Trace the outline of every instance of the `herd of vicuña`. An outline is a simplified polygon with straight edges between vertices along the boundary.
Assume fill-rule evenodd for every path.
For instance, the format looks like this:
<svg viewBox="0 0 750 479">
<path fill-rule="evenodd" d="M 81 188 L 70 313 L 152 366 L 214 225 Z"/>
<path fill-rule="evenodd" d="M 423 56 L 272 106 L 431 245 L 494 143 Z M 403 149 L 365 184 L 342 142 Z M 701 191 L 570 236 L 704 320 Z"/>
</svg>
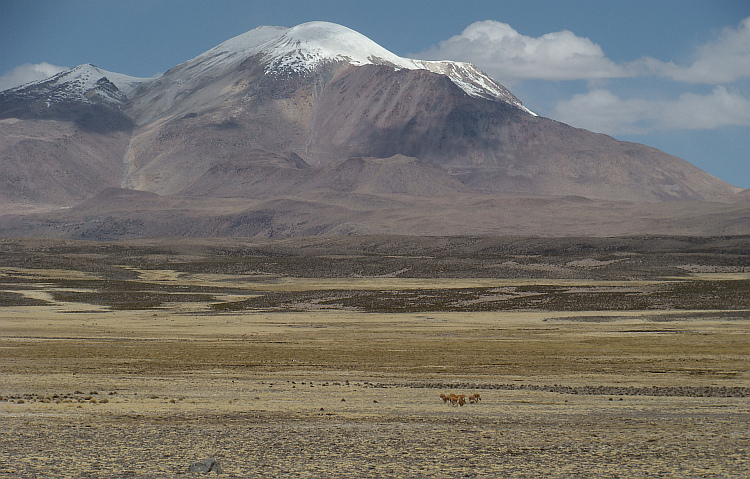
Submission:
<svg viewBox="0 0 750 479">
<path fill-rule="evenodd" d="M 447 395 L 442 393 L 441 392 L 440 397 L 445 404 L 449 402 L 453 406 L 462 406 L 466 404 L 468 399 L 468 403 L 473 404 L 478 403 L 481 399 L 480 394 L 476 393 L 471 395 L 467 398 L 465 394 L 456 395 L 452 393 Z"/>
</svg>

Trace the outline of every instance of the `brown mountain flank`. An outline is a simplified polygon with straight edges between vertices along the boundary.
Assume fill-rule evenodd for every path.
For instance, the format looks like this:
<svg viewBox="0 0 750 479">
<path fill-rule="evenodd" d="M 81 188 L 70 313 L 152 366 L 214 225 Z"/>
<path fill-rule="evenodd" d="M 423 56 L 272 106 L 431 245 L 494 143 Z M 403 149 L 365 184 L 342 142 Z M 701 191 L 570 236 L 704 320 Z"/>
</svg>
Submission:
<svg viewBox="0 0 750 479">
<path fill-rule="evenodd" d="M 50 80 L 0 93 L 0 200 L 5 216 L 0 218 L 0 234 L 107 238 L 162 235 L 208 236 L 395 233 L 400 234 L 537 234 L 541 235 L 674 233 L 685 234 L 738 234 L 750 232 L 747 194 L 676 157 L 655 149 L 575 128 L 528 112 L 512 94 L 471 65 L 446 62 L 429 64 L 396 57 L 344 27 L 318 23 L 299 29 L 268 28 L 249 32 L 174 68 L 157 80 L 117 79 L 125 92 L 91 66 L 78 69 L 86 74 L 91 90 L 66 94 L 67 82 L 50 93 Z M 329 36 L 327 47 L 342 33 L 366 52 L 380 52 L 364 61 L 356 50 L 316 61 L 318 36 L 289 40 L 284 36 L 312 31 Z M 79 205 L 71 210 L 38 212 Z M 60 78 L 75 77 L 76 68 Z"/>
</svg>

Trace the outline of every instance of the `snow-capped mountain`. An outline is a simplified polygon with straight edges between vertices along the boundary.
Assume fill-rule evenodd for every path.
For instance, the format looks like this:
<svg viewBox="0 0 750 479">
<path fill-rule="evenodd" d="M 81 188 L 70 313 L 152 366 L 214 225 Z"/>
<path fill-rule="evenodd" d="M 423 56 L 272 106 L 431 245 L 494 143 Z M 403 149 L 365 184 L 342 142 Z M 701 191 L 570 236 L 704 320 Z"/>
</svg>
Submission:
<svg viewBox="0 0 750 479">
<path fill-rule="evenodd" d="M 511 92 L 474 66 L 467 63 L 447 61 L 428 61 L 403 58 L 392 53 L 358 32 L 337 24 L 319 21 L 306 23 L 291 28 L 262 26 L 235 37 L 168 71 L 159 82 L 170 87 L 160 90 L 159 98 L 149 97 L 147 101 L 152 104 L 148 119 L 170 109 L 177 99 L 181 99 L 205 85 L 208 80 L 216 81 L 228 76 L 233 77 L 251 59 L 257 60 L 267 77 L 282 78 L 291 75 L 314 75 L 334 65 L 344 66 L 385 65 L 395 69 L 424 70 L 444 75 L 470 96 L 504 102 L 533 115 Z"/>
<path fill-rule="evenodd" d="M 326 22 L 310 22 L 287 29 L 274 29 L 277 35 L 265 28 L 259 31 L 254 30 L 229 40 L 212 51 L 212 56 L 221 51 L 260 54 L 266 63 L 266 73 L 276 75 L 285 74 L 291 71 L 298 73 L 310 72 L 329 62 L 340 62 L 358 66 L 370 64 L 383 65 L 413 70 L 423 69 L 448 76 L 454 83 L 471 96 L 507 102 L 527 112 L 532 113 L 508 90 L 471 64 L 451 61 L 428 61 L 403 58 L 392 53 L 358 32 L 343 26 Z"/>
<path fill-rule="evenodd" d="M 85 223 L 87 215 L 96 215 L 88 230 L 99 231 L 106 208 L 117 209 L 118 226 L 105 234 L 165 234 L 163 229 L 141 230 L 136 226 L 148 224 L 141 209 L 118 202 L 144 201 L 154 208 L 176 208 L 161 216 L 183 215 L 189 225 L 197 217 L 202 227 L 185 229 L 196 235 L 223 234 L 209 226 L 240 234 L 293 234 L 388 232 L 389 218 L 399 218 L 397 232 L 410 232 L 410 222 L 423 217 L 421 234 L 445 234 L 439 219 L 456 197 L 471 208 L 459 208 L 451 232 L 465 234 L 531 234 L 539 211 L 531 200 L 528 211 L 530 230 L 508 230 L 488 218 L 503 218 L 504 204 L 512 195 L 555 197 L 575 210 L 587 201 L 727 201 L 738 190 L 682 160 L 652 148 L 577 129 L 533 114 L 507 89 L 469 63 L 404 59 L 349 28 L 325 22 L 313 22 L 291 27 L 260 27 L 235 37 L 167 71 L 160 78 L 144 79 L 108 72 L 87 64 L 38 82 L 0 92 L 0 204 L 75 206 L 83 219 L 66 219 L 64 225 Z M 577 235 L 597 225 L 574 227 L 582 216 L 555 219 Z M 726 231 L 738 231 L 745 224 L 729 212 Z M 94 195 L 113 186 L 143 193 Z M 662 220 L 639 219 L 644 232 Z M 200 198 L 198 202 L 160 199 L 165 196 Z M 90 209 L 105 197 L 107 207 Z"/>
<path fill-rule="evenodd" d="M 64 102 L 73 102 L 112 105 L 120 107 L 126 103 L 130 94 L 142 83 L 149 80 L 107 71 L 90 64 L 83 64 L 40 81 L 33 82 L 0 92 L 3 97 L 13 97 L 31 102 L 43 102 L 47 107 Z"/>
<path fill-rule="evenodd" d="M 277 27 L 260 27 L 226 41 L 185 64 L 187 70 L 202 64 L 202 71 L 207 72 L 212 69 L 231 68 L 250 57 L 260 55 L 265 65 L 265 74 L 282 75 L 292 72 L 300 74 L 314 72 L 329 63 L 345 63 L 356 66 L 373 64 L 413 70 L 422 69 L 446 75 L 469 95 L 482 98 L 491 98 L 510 103 L 530 113 L 508 90 L 471 64 L 448 61 L 428 61 L 403 58 L 392 53 L 358 32 L 337 24 L 326 22 L 309 22 L 291 28 Z"/>
<path fill-rule="evenodd" d="M 0 204 L 3 200 L 22 205 L 71 205 L 87 198 L 108 186 L 120 186 L 122 173 L 122 156 L 132 133 L 133 123 L 122 111 L 136 87 L 145 80 L 103 70 L 93 65 L 84 64 L 41 81 L 33 82 L 0 92 L 0 198 Z"/>
<path fill-rule="evenodd" d="M 322 167 L 355 157 L 387 158 L 398 154 L 419 159 L 427 165 L 437 167 L 478 191 L 580 195 L 607 199 L 650 200 L 715 197 L 733 190 L 729 186 L 678 159 L 657 151 L 626 144 L 533 115 L 510 91 L 472 65 L 447 61 L 425 61 L 402 58 L 349 28 L 326 22 L 311 22 L 292 27 L 259 27 L 233 38 L 167 71 L 162 77 L 141 86 L 125 109 L 137 126 L 125 156 L 124 186 L 167 194 L 194 192 L 209 171 L 227 171 L 217 167 L 225 163 L 234 164 L 250 150 L 298 155 L 309 166 Z M 244 175 L 255 170 L 240 167 Z"/>
</svg>

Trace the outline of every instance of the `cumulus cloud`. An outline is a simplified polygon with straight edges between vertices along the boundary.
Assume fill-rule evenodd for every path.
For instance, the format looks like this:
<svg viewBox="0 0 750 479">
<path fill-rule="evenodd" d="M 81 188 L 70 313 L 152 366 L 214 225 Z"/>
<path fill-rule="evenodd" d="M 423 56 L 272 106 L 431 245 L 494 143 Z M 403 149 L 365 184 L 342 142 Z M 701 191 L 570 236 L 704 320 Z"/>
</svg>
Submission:
<svg viewBox="0 0 750 479">
<path fill-rule="evenodd" d="M 459 35 L 452 37 L 425 51 L 415 55 L 418 58 L 432 60 L 453 60 L 473 63 L 499 81 L 507 83 L 523 79 L 566 80 L 590 80 L 616 78 L 630 75 L 629 71 L 606 57 L 601 47 L 587 38 L 580 37 L 567 30 L 543 35 L 539 37 L 532 37 L 521 34 L 507 24 L 496 21 L 489 20 L 472 23 Z"/>
<path fill-rule="evenodd" d="M 750 100 L 738 92 L 731 92 L 726 87 L 718 86 L 710 94 L 702 95 L 691 93 L 684 94 L 675 99 L 655 101 L 639 99 L 623 99 L 609 91 L 601 89 L 573 96 L 570 100 L 558 103 L 553 116 L 557 119 L 571 125 L 613 135 L 622 134 L 643 133 L 660 130 L 699 130 L 712 129 L 728 126 L 750 126 Z"/>
<path fill-rule="evenodd" d="M 473 63 L 501 82 L 511 82 L 527 79 L 536 79 L 556 81 L 567 80 L 596 80 L 640 76 L 659 76 L 686 83 L 725 84 L 750 77 L 750 16 L 734 28 L 725 28 L 715 39 L 697 47 L 691 64 L 682 65 L 649 57 L 644 57 L 625 64 L 619 64 L 607 58 L 601 47 L 587 38 L 578 36 L 567 30 L 545 34 L 539 37 L 532 37 L 521 34 L 506 23 L 491 20 L 476 22 L 470 25 L 460 34 L 452 37 L 414 56 L 418 58 L 433 60 L 455 60 Z"/>
<path fill-rule="evenodd" d="M 722 31 L 715 40 L 699 46 L 696 50 L 694 62 L 688 66 L 677 65 L 672 62 L 664 62 L 651 58 L 641 60 L 644 70 L 660 76 L 668 77 L 678 81 L 690 83 L 719 84 L 729 83 L 742 79 L 750 78 L 750 16 L 742 21 L 737 28 L 727 28 Z"/>
<path fill-rule="evenodd" d="M 31 82 L 45 79 L 69 68 L 58 66 L 43 62 L 36 64 L 24 64 L 14 68 L 0 76 L 0 91 L 12 88 Z"/>
</svg>

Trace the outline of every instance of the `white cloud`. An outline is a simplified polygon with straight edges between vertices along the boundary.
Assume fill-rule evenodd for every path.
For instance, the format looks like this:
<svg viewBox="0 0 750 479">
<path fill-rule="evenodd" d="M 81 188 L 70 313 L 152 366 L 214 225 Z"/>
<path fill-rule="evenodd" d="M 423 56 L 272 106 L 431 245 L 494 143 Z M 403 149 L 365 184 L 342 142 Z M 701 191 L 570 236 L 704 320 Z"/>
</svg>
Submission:
<svg viewBox="0 0 750 479">
<path fill-rule="evenodd" d="M 649 57 L 645 57 L 626 64 L 618 64 L 607 58 L 601 47 L 587 38 L 578 36 L 567 30 L 545 34 L 539 37 L 532 37 L 520 34 L 508 24 L 490 20 L 477 22 L 470 25 L 459 35 L 454 36 L 416 55 L 417 58 L 437 60 L 455 60 L 473 63 L 499 81 L 509 83 L 526 79 L 538 79 L 555 81 L 568 80 L 596 80 L 640 76 L 660 76 L 687 83 L 725 84 L 750 77 L 750 16 L 734 28 L 725 28 L 715 39 L 697 47 L 692 64 L 682 65 Z"/>
<path fill-rule="evenodd" d="M 750 77 L 750 16 L 742 21 L 737 28 L 727 28 L 723 30 L 716 40 L 701 45 L 696 49 L 695 60 L 688 66 L 677 65 L 672 62 L 663 62 L 649 57 L 641 61 L 645 71 L 651 73 L 687 83 L 724 84 Z"/>
<path fill-rule="evenodd" d="M 630 76 L 629 71 L 606 58 L 602 48 L 587 38 L 579 37 L 569 31 L 549 33 L 536 38 L 520 34 L 508 24 L 495 21 L 488 20 L 472 23 L 460 34 L 442 42 L 438 45 L 416 55 L 417 58 L 436 60 L 451 60 L 471 62 L 501 82 L 510 83 L 514 81 L 526 79 L 541 79 L 554 81 L 583 79 L 588 80 L 604 79 Z"/>
<path fill-rule="evenodd" d="M 44 62 L 36 64 L 24 64 L 14 68 L 0 76 L 0 91 L 8 89 L 31 82 L 45 79 L 69 68 L 57 66 Z"/>
<path fill-rule="evenodd" d="M 575 95 L 569 100 L 558 103 L 552 117 L 570 125 L 602 133 L 613 134 L 638 132 L 643 127 L 638 125 L 644 120 L 644 116 L 652 111 L 648 101 L 636 99 L 622 100 L 610 91 L 601 89 Z"/>
<path fill-rule="evenodd" d="M 659 130 L 701 130 L 714 129 L 726 126 L 750 126 L 750 100 L 738 92 L 731 92 L 722 86 L 718 86 L 709 95 L 684 94 L 676 99 L 653 101 L 638 99 L 622 99 L 608 90 L 596 90 L 583 94 L 576 95 L 570 100 L 558 103 L 553 115 L 555 119 L 575 126 L 611 135 L 641 133 Z"/>
</svg>

